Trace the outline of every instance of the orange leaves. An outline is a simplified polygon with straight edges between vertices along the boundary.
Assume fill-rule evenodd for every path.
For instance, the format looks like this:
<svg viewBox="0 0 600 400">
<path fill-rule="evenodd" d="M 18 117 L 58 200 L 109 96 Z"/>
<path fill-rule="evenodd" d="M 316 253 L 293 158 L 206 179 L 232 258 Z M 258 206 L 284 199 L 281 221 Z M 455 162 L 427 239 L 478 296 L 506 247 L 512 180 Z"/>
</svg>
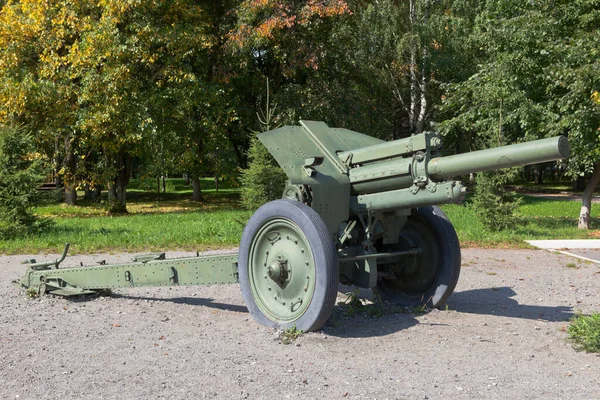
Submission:
<svg viewBox="0 0 600 400">
<path fill-rule="evenodd" d="M 319 1 L 309 0 L 302 9 L 300 16 L 300 24 L 304 25 L 309 23 L 311 18 L 317 17 L 320 18 L 326 18 L 348 14 L 348 15 L 352 14 L 346 2 L 341 0 Z"/>
<path fill-rule="evenodd" d="M 269 18 L 260 24 L 256 29 L 254 33 L 260 38 L 273 39 L 274 35 L 273 32 L 277 30 L 281 30 L 285 28 L 291 28 L 294 24 L 296 17 L 294 16 L 288 18 L 279 16 L 274 16 Z"/>
<path fill-rule="evenodd" d="M 327 31 L 331 25 L 326 23 L 328 19 L 353 14 L 345 0 L 307 0 L 303 1 L 281 0 L 244 0 L 236 10 L 238 25 L 228 33 L 227 38 L 229 47 L 235 50 L 250 50 L 271 48 L 270 57 L 278 58 L 283 68 L 281 72 L 285 76 L 291 76 L 296 68 L 305 68 L 317 70 L 323 53 L 321 47 L 323 40 L 327 35 Z"/>
<path fill-rule="evenodd" d="M 324 1 L 308 0 L 304 4 L 291 1 L 261 0 L 247 0 L 241 4 L 237 12 L 240 22 L 237 28 L 229 32 L 228 38 L 232 44 L 238 47 L 243 47 L 252 42 L 256 42 L 277 40 L 277 35 L 283 34 L 297 26 L 304 27 L 321 20 L 338 16 L 352 14 L 346 2 L 342 0 L 332 0 Z"/>
</svg>

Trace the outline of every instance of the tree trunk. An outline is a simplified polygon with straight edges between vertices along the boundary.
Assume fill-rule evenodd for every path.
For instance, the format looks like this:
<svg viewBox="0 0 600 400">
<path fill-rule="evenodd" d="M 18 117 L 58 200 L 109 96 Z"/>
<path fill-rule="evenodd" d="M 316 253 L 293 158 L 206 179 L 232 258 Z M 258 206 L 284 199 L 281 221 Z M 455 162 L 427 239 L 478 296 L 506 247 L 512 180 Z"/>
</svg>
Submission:
<svg viewBox="0 0 600 400">
<path fill-rule="evenodd" d="M 192 179 L 193 192 L 192 197 L 192 201 L 195 201 L 204 202 L 204 200 L 201 189 L 200 183 L 200 179 L 196 177 Z"/>
<path fill-rule="evenodd" d="M 534 168 L 535 183 L 538 184 L 543 184 L 543 171 L 544 169 L 542 165 L 535 165 Z"/>
<path fill-rule="evenodd" d="M 584 191 L 582 197 L 582 205 L 579 218 L 578 225 L 578 229 L 589 229 L 590 216 L 592 204 L 592 196 L 595 189 L 600 182 L 600 163 L 596 163 L 594 167 L 593 174 Z"/>
<path fill-rule="evenodd" d="M 97 200 L 100 196 L 101 194 L 101 190 L 99 186 L 95 186 L 92 190 L 90 184 L 86 184 L 84 189 L 85 193 L 84 195 L 84 199 L 93 201 Z"/>
<path fill-rule="evenodd" d="M 130 177 L 129 170 L 129 156 L 123 151 L 112 157 L 108 157 L 109 164 L 114 168 L 114 173 L 113 177 L 108 184 L 108 211 L 111 213 L 127 213 L 126 202 L 126 188 Z"/>
<path fill-rule="evenodd" d="M 421 82 L 419 90 L 420 90 L 420 105 L 419 103 L 420 110 L 416 122 L 415 133 L 421 133 L 424 127 L 427 114 L 427 93 L 429 69 L 429 55 L 427 46 L 425 45 L 422 50 L 421 57 Z M 426 0 L 424 7 L 424 13 L 423 17 L 426 24 L 427 23 L 430 15 L 430 1 Z"/>
<path fill-rule="evenodd" d="M 157 204 L 160 200 L 160 178 L 161 177 L 157 176 Z"/>
<path fill-rule="evenodd" d="M 64 199 L 65 197 L 65 203 L 69 205 L 76 205 L 77 203 L 77 190 L 73 187 L 70 185 L 65 187 L 65 194 Z"/>
<path fill-rule="evenodd" d="M 241 139 L 239 138 L 244 136 L 237 134 L 231 129 L 227 129 L 226 133 L 232 148 L 233 148 L 236 158 L 238 167 L 243 168 L 247 168 L 247 162 L 246 153 L 244 150 L 248 145 L 247 138 Z"/>
<path fill-rule="evenodd" d="M 71 205 L 77 205 L 77 194 L 75 182 L 76 164 L 75 157 L 73 151 L 73 144 L 70 135 L 66 133 L 65 138 L 65 150 L 64 165 L 66 173 L 65 176 L 65 193 L 64 200 L 66 204 Z"/>
<path fill-rule="evenodd" d="M 417 47 L 416 40 L 413 35 L 410 52 L 410 105 L 408 118 L 409 120 L 409 127 L 410 133 L 415 133 L 417 111 L 419 96 L 418 90 L 417 63 Z M 416 21 L 416 0 L 410 0 L 409 5 L 409 13 L 411 28 L 414 32 Z"/>
<path fill-rule="evenodd" d="M 53 162 L 54 166 L 54 180 L 56 192 L 56 201 L 60 203 L 63 201 L 62 188 L 62 180 L 61 176 L 59 172 L 61 169 L 62 162 L 60 154 L 60 146 L 59 142 L 60 142 L 58 137 L 55 138 L 55 143 L 54 158 Z"/>
</svg>

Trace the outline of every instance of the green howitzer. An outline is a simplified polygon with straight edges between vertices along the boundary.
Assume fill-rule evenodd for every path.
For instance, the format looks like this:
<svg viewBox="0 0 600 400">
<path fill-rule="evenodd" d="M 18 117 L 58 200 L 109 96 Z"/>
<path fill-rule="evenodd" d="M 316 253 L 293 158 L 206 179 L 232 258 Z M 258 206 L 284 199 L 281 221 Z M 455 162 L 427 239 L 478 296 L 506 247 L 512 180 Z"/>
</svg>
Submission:
<svg viewBox="0 0 600 400">
<path fill-rule="evenodd" d="M 30 260 L 26 274 L 15 283 L 35 294 L 77 295 L 98 292 L 105 289 L 134 287 L 239 283 L 245 303 L 254 319 L 263 325 L 293 327 L 306 331 L 319 329 L 326 323 L 334 307 L 339 282 L 374 289 L 383 298 L 402 306 L 441 307 L 453 291 L 459 278 L 461 261 L 459 240 L 451 223 L 437 205 L 462 202 L 467 188 L 453 177 L 476 172 L 563 159 L 569 156 L 569 143 L 564 136 L 444 157 L 440 156 L 441 138 L 431 131 L 403 139 L 387 142 L 345 129 L 334 129 L 321 122 L 301 121 L 301 126 L 287 126 L 260 134 L 259 138 L 286 173 L 288 180 L 281 199 L 264 204 L 252 215 L 243 232 L 238 254 L 165 259 L 164 253 L 139 256 L 130 263 L 59 269 L 59 265 L 66 255 L 67 247 L 60 259 L 43 263 Z"/>
</svg>

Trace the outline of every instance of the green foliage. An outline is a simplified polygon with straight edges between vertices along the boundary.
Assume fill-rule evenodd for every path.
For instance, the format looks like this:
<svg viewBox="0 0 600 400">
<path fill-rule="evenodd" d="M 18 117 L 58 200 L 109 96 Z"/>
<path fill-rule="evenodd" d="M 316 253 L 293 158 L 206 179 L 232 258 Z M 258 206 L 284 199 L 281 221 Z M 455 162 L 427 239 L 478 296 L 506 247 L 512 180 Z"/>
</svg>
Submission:
<svg viewBox="0 0 600 400">
<path fill-rule="evenodd" d="M 359 294 L 359 289 L 355 289 L 351 292 L 345 293 L 347 299 L 340 304 L 337 305 L 342 305 L 348 315 L 353 316 L 358 312 L 362 310 L 365 306 Z"/>
<path fill-rule="evenodd" d="M 163 3 L 147 0 L 128 2 L 113 0 L 97 2 L 87 0 L 75 2 L 62 0 L 53 2 L 9 2 L 0 11 L 0 122 L 22 121 L 35 130 L 38 147 L 57 161 L 57 171 L 70 189 L 81 183 L 98 184 L 107 182 L 111 200 L 108 205 L 111 211 L 126 211 L 126 192 L 132 157 L 144 160 L 147 172 L 159 177 L 168 170 L 181 169 L 197 178 L 209 170 L 222 170 L 209 158 L 221 144 L 219 160 L 223 160 L 228 142 L 226 125 L 234 120 L 228 94 L 217 81 L 224 76 L 219 58 L 224 33 L 218 24 L 228 10 L 211 2 L 180 1 Z"/>
<path fill-rule="evenodd" d="M 513 227 L 519 222 L 519 218 L 515 213 L 519 206 L 521 201 L 515 192 L 507 190 L 504 186 L 510 181 L 512 173 L 505 171 L 490 171 L 477 174 L 475 192 L 472 205 L 478 218 L 485 227 L 493 231 L 499 231 Z"/>
<path fill-rule="evenodd" d="M 522 0 L 508 2 L 488 1 L 482 3 L 467 34 L 459 39 L 471 44 L 471 52 L 463 55 L 472 65 L 469 75 L 460 80 L 444 85 L 446 92 L 441 110 L 447 117 L 443 127 L 448 139 L 445 144 L 466 142 L 472 147 L 479 147 L 479 140 L 488 141 L 500 130 L 509 143 L 522 138 L 548 137 L 567 133 L 570 139 L 572 154 L 569 160 L 569 172 L 573 177 L 590 171 L 600 158 L 598 128 L 600 124 L 600 104 L 595 101 L 600 83 L 598 50 L 600 43 L 597 27 L 600 23 L 597 0 L 559 1 L 550 2 Z"/>
<path fill-rule="evenodd" d="M 36 219 L 32 213 L 32 209 L 38 197 L 37 188 L 43 179 L 43 158 L 35 152 L 32 136 L 21 128 L 0 125 L 0 239 L 7 239 L 23 235 L 36 226 Z"/>
<path fill-rule="evenodd" d="M 35 132 L 36 149 L 55 161 L 56 171 L 70 190 L 84 184 L 111 189 L 110 209 L 117 205 L 124 211 L 131 164 L 138 174 L 153 177 L 183 173 L 194 179 L 209 175 L 234 175 L 245 163 L 252 130 L 261 128 L 255 113 L 264 102 L 263 81 L 270 78 L 273 99 L 280 107 L 271 125 L 294 123 L 300 118 L 326 121 L 330 126 L 343 127 L 383 138 L 399 138 L 436 123 L 445 134 L 444 148 L 462 152 L 481 148 L 500 131 L 506 142 L 567 133 L 573 150 L 568 164 L 571 176 L 588 174 L 600 158 L 600 125 L 598 0 L 557 1 L 515 0 L 506 2 L 465 0 L 293 1 L 182 1 L 173 2 L 105 0 L 101 2 L 60 0 L 51 2 L 5 2 L 0 11 L 0 123 L 24 123 Z M 256 196 L 244 195 L 245 207 L 253 208 L 280 195 L 282 184 L 266 171 L 271 162 L 257 161 L 242 179 Z M 487 200 L 493 210 L 499 199 L 495 197 Z M 265 181 L 275 189 L 265 189 Z"/>
<path fill-rule="evenodd" d="M 423 314 L 427 313 L 428 309 L 426 305 L 422 304 L 424 305 L 417 306 L 410 308 L 410 312 L 414 314 Z"/>
<path fill-rule="evenodd" d="M 578 315 L 573 318 L 567 330 L 571 340 L 577 350 L 581 350 L 592 353 L 600 353 L 600 313 L 593 313 L 590 315 Z"/>
<path fill-rule="evenodd" d="M 269 152 L 255 136 L 252 140 L 248 153 L 249 165 L 247 169 L 241 171 L 241 200 L 243 207 L 249 210 L 254 210 L 267 202 L 281 198 L 286 180 L 286 176 Z"/>
<path fill-rule="evenodd" d="M 283 344 L 288 345 L 292 343 L 299 337 L 304 333 L 302 330 L 297 329 L 295 325 L 293 327 L 286 329 L 283 330 L 280 334 L 280 339 Z"/>
</svg>

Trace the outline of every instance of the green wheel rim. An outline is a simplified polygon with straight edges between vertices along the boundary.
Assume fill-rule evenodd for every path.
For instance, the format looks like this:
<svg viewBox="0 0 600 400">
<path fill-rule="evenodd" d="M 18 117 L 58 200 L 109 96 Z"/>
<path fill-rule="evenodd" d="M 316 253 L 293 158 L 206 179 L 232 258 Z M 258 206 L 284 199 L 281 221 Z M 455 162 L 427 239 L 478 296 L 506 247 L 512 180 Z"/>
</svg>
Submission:
<svg viewBox="0 0 600 400">
<path fill-rule="evenodd" d="M 249 286 L 257 305 L 263 314 L 272 320 L 282 324 L 297 320 L 306 312 L 314 295 L 316 270 L 314 259 L 308 240 L 299 227 L 289 219 L 281 218 L 275 218 L 265 222 L 255 236 L 250 247 L 248 265 Z"/>
</svg>

